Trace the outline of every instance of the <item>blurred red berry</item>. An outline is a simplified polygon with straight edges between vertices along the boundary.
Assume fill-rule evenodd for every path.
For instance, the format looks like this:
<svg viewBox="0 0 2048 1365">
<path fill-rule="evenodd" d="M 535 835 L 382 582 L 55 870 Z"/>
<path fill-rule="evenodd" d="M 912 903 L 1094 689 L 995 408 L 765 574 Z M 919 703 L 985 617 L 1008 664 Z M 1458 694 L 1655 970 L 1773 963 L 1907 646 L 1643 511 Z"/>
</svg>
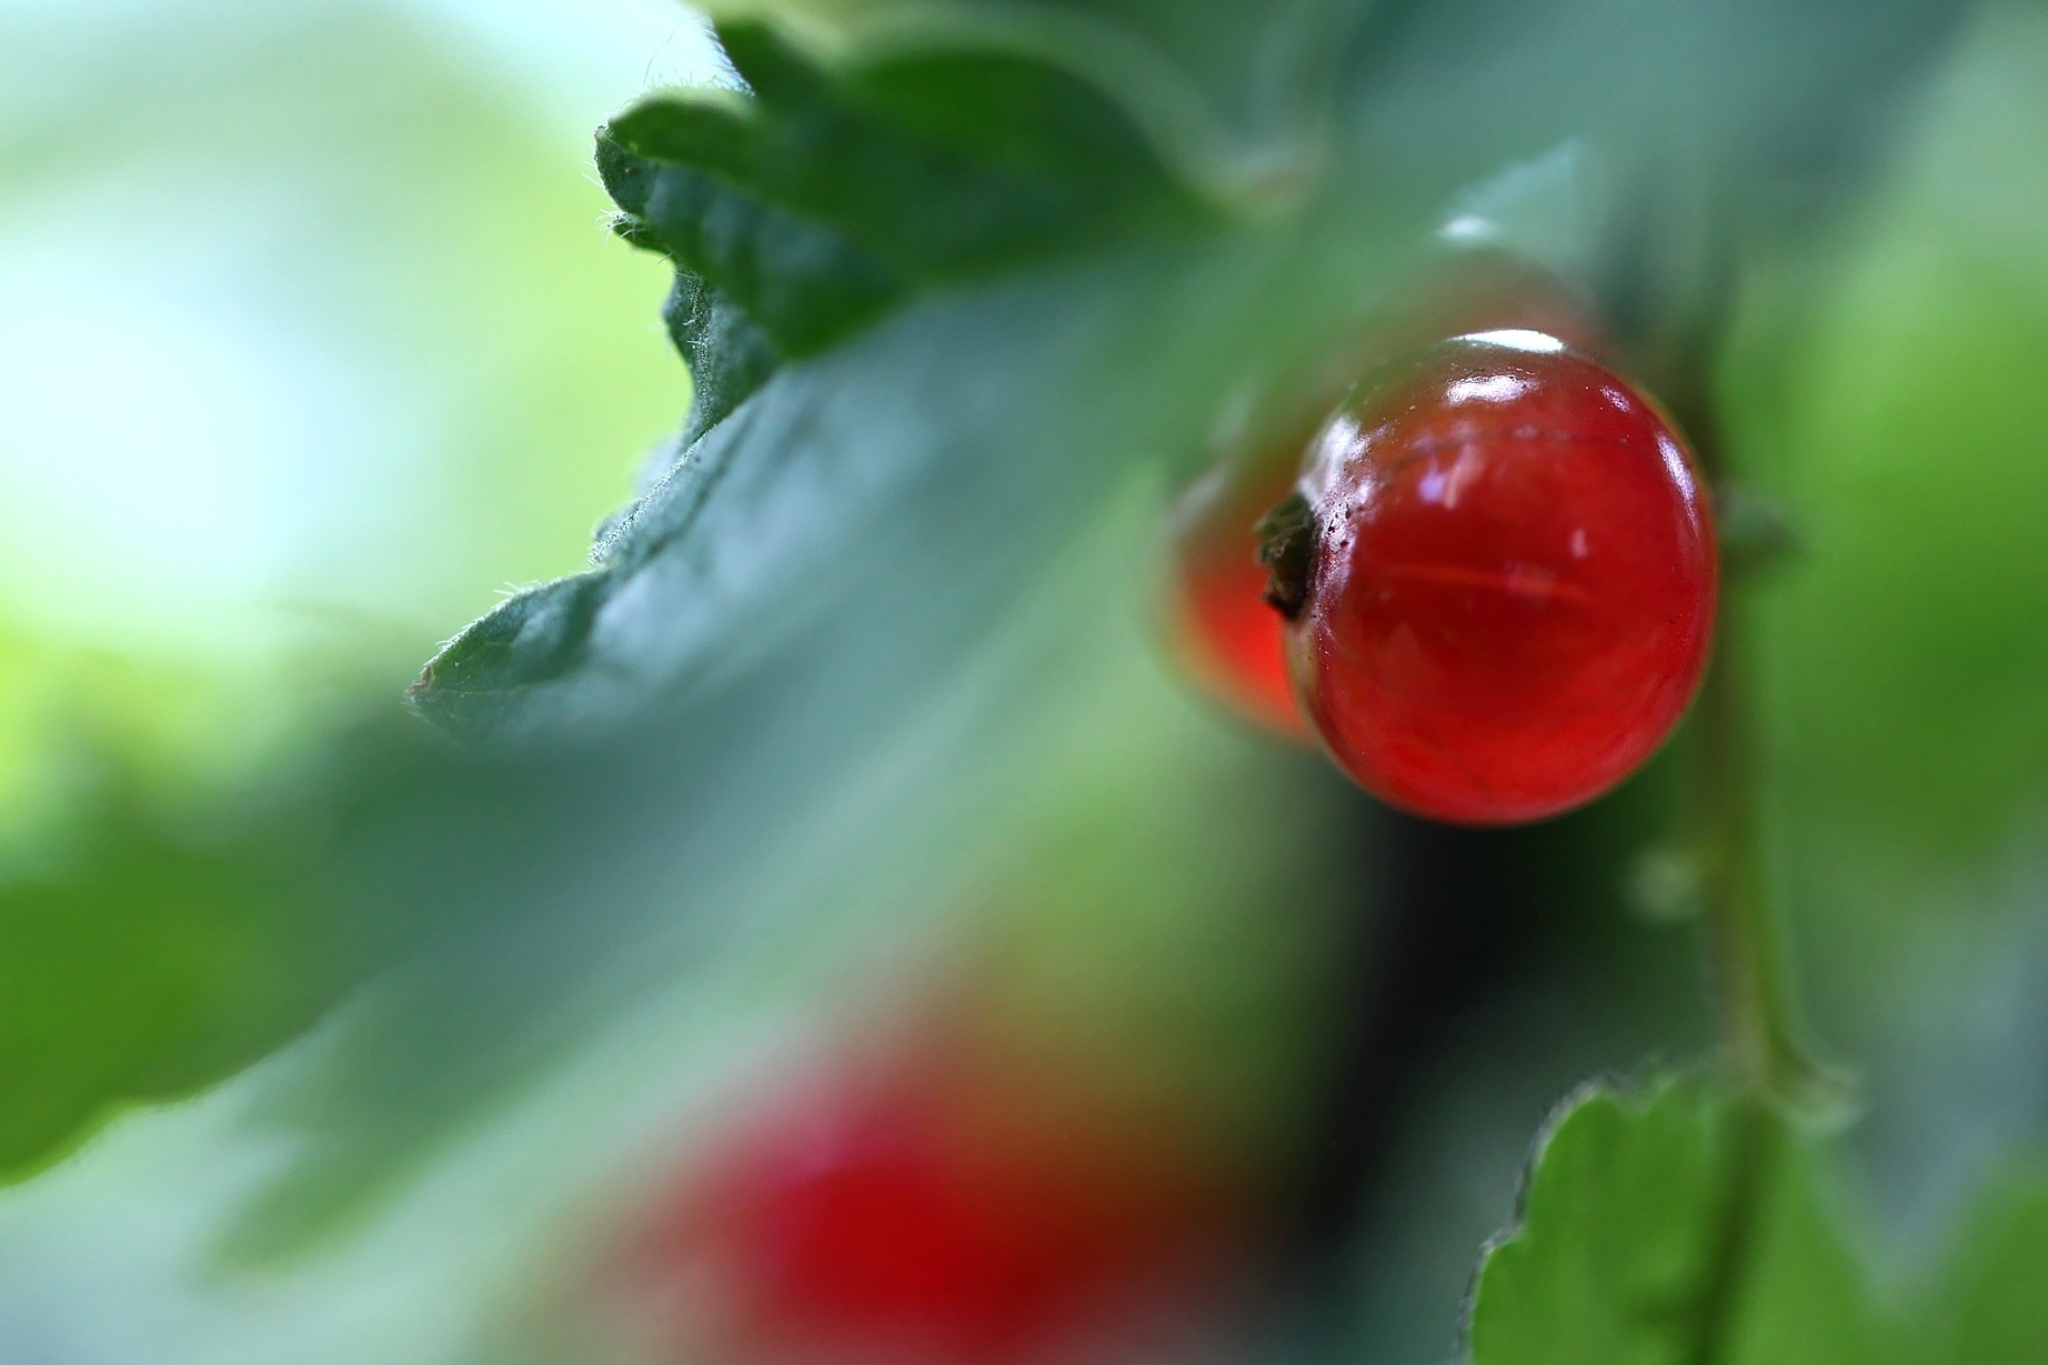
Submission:
<svg viewBox="0 0 2048 1365">
<path fill-rule="evenodd" d="M 1221 1221 L 1216 1188 L 1176 1161 L 1171 1138 L 1063 1114 L 1055 1121 L 949 1073 L 927 1072 L 848 1084 L 793 1098 L 732 1131 L 665 1199 L 634 1256 L 633 1278 L 673 1303 L 675 1358 L 692 1364 L 795 1365 L 1020 1365 L 1114 1357 L 1135 1321 L 1186 1292 L 1213 1262 Z"/>
<path fill-rule="evenodd" d="M 1695 693 L 1707 656 L 1718 586 L 1711 515 L 1685 444 L 1654 404 L 1607 368 L 1540 333 L 1499 332 L 1439 342 L 1386 369 L 1333 417 L 1317 440 L 1291 525 L 1276 525 L 1268 544 L 1276 603 L 1291 616 L 1288 649 L 1300 695 L 1326 748 L 1353 779 L 1397 807 L 1445 821 L 1489 825 L 1539 819 L 1582 803 L 1622 780 L 1661 744 Z"/>
<path fill-rule="evenodd" d="M 1175 651 L 1186 670 L 1205 691 L 1236 714 L 1281 737 L 1308 744 L 1313 736 L 1301 715 L 1287 668 L 1284 622 L 1262 600 L 1269 572 L 1259 561 L 1255 526 L 1264 513 L 1292 490 L 1297 473 L 1302 442 L 1284 442 L 1263 459 L 1224 463 L 1189 491 L 1175 511 L 1172 526 L 1170 625 Z"/>
</svg>

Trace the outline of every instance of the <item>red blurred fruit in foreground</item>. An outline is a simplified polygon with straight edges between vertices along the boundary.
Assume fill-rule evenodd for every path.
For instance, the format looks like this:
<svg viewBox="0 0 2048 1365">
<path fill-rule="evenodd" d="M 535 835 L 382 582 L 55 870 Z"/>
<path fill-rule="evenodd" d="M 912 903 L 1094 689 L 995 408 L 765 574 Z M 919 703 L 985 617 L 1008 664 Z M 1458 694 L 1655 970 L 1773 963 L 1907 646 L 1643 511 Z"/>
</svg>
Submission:
<svg viewBox="0 0 2048 1365">
<path fill-rule="evenodd" d="M 675 1358 L 698 1362 L 857 1362 L 861 1365 L 999 1365 L 1111 1358 L 1129 1344 L 1134 1322 L 1186 1298 L 1219 1244 L 1216 1188 L 1176 1167 L 1168 1139 L 1080 1120 L 1070 1110 L 1055 1121 L 942 1076 L 922 1075 L 846 1086 L 797 1098 L 733 1133 L 668 1196 L 634 1256 L 631 1278 L 668 1301 Z"/>
<path fill-rule="evenodd" d="M 1171 520 L 1169 627 L 1176 655 L 1201 688 L 1236 714 L 1283 738 L 1307 743 L 1313 736 L 1299 709 L 1288 670 L 1284 624 L 1262 600 L 1269 573 L 1259 562 L 1255 526 L 1263 515 L 1292 491 L 1314 430 L 1307 427 L 1238 458 L 1226 460 L 1186 493 Z M 1589 307 L 1561 282 L 1522 260 L 1500 252 L 1468 254 L 1431 274 L 1384 311 L 1368 334 L 1332 368 L 1345 382 L 1403 352 L 1447 336 L 1496 328 L 1524 328 L 1554 334 L 1585 350 L 1602 344 Z"/>
<path fill-rule="evenodd" d="M 1599 795 L 1644 762 L 1673 728 L 1700 682 L 1716 607 L 1717 563 L 1709 511 L 1684 444 L 1654 405 L 1608 369 L 1540 333 L 1502 332 L 1442 341 L 1385 371 L 1333 417 L 1317 440 L 1293 526 L 1270 540 L 1276 598 L 1290 614 L 1289 655 L 1303 703 L 1328 751 L 1355 780 L 1393 805 L 1459 824 L 1500 824 L 1547 817 Z"/>
</svg>

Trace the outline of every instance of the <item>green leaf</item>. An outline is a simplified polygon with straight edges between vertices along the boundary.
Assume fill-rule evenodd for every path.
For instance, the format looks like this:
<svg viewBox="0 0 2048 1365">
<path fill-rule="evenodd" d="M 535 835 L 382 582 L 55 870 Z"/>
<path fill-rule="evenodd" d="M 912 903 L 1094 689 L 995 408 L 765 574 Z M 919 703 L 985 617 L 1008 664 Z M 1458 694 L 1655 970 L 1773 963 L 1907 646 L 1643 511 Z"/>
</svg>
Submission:
<svg viewBox="0 0 2048 1365">
<path fill-rule="evenodd" d="M 229 820 L 220 832 L 181 831 L 147 809 L 130 791 L 114 790 L 100 797 L 88 815 L 73 819 L 64 851 L 52 864 L 19 872 L 0 885 L 0 1096 L 0 1178 L 32 1171 L 124 1105 L 186 1096 L 246 1066 L 307 1026 L 346 985 L 346 957 L 329 938 L 328 898 L 302 828 L 285 819 Z"/>
<path fill-rule="evenodd" d="M 1327 139 L 1335 92 L 1371 26 L 1396 27 L 1405 16 L 1353 0 L 1017 0 L 995 5 L 946 0 L 715 0 L 705 8 L 717 15 L 781 14 L 801 29 L 825 32 L 839 49 L 909 44 L 963 33 L 1030 52 L 1099 81 L 1126 99 L 1176 161 L 1202 166 L 1204 179 L 1245 183 L 1300 175 Z"/>
<path fill-rule="evenodd" d="M 814 352 L 876 317 L 905 290 L 904 282 L 881 262 L 836 231 L 777 208 L 689 167 L 662 165 L 624 152 L 616 142 L 599 142 L 598 164 L 608 189 L 627 215 L 617 228 L 630 242 L 663 250 L 685 272 L 698 276 L 739 307 L 774 345 L 796 353 Z"/>
<path fill-rule="evenodd" d="M 1984 1185 L 1944 1267 L 1883 1302 L 1827 1206 L 1821 1150 L 1775 1117 L 1700 1082 L 1665 1080 L 1638 1094 L 1594 1086 L 1570 1102 L 1539 1143 L 1516 1224 L 1485 1253 L 1468 1316 L 1470 1365 L 1656 1365 L 1711 1361 L 1735 1365 L 2028 1365 L 2048 1358 L 2048 1315 L 2041 1310 L 2041 1288 L 2048 1269 L 2048 1185 L 2037 1167 L 2013 1170 Z"/>
<path fill-rule="evenodd" d="M 689 367 L 692 381 L 692 409 L 676 447 L 684 450 L 767 381 L 781 357 L 766 333 L 741 308 L 701 277 L 681 270 L 662 313 L 670 335 Z"/>
<path fill-rule="evenodd" d="M 511 598 L 469 627 L 430 662 L 408 693 L 416 704 L 445 723 L 461 728 L 499 714 L 511 699 L 526 691 L 571 675 L 583 663 L 595 613 L 611 586 L 611 575 L 601 572 L 560 579 Z"/>
<path fill-rule="evenodd" d="M 350 904 L 391 906 L 409 931 L 403 955 L 272 1097 L 271 1117 L 297 1140 L 294 1161 L 264 1188 L 229 1235 L 229 1251 L 251 1261 L 299 1252 L 359 1220 L 407 1174 L 560 1069 L 612 1064 L 589 1033 L 651 1008 L 718 1020 L 708 1039 L 689 1032 L 636 1055 L 650 1089 L 670 1083 L 678 1048 L 731 1046 L 731 1019 L 762 1009 L 765 981 L 804 983 L 887 952 L 894 937 L 969 915 L 1004 937 L 994 957 L 1059 999 L 1057 1027 L 1087 1030 L 1083 1001 L 1123 1047 L 1169 1054 L 1210 1025 L 1224 1035 L 1175 1065 L 1147 1061 L 1135 1082 L 1204 1091 L 1254 1143 L 1274 1120 L 1233 1097 L 1286 1095 L 1302 1075 L 1274 1055 L 1311 1001 L 1289 988 L 1289 958 L 1313 969 L 1313 907 L 1356 893 L 1318 858 L 1320 802 L 1350 794 L 1302 757 L 1243 736 L 1179 693 L 1104 582 L 1131 582 L 1149 551 L 1150 515 L 1137 499 L 1122 499 L 1031 566 L 1001 566 L 1024 581 L 1017 601 L 986 577 L 938 584 L 923 613 L 897 613 L 897 592 L 856 592 L 817 630 L 762 646 L 738 685 L 691 688 L 681 714 L 644 716 L 617 735 L 577 744 L 435 746 L 443 762 L 391 767 L 380 791 L 359 778 L 336 859 Z M 1222 974 L 1189 964 L 1230 961 L 1236 989 L 1273 993 L 1245 1006 L 1209 994 Z M 961 617 L 980 622 L 965 646 Z"/>
<path fill-rule="evenodd" d="M 1664 1080 L 1637 1095 L 1597 1086 L 1572 1099 L 1542 1138 L 1525 1183 L 1518 1221 L 1484 1256 L 1469 1311 L 1468 1344 L 1471 1365 L 1687 1365 L 1705 1360 L 1743 1365 L 1868 1365 L 1894 1358 L 1897 1336 L 1873 1309 L 1855 1261 L 1831 1225 L 1816 1187 L 1813 1153 L 1776 1116 L 1700 1082 Z"/>
<path fill-rule="evenodd" d="M 751 94 L 722 90 L 674 92 L 643 101 L 615 117 L 599 134 L 599 170 L 622 211 L 621 234 L 662 250 L 749 315 L 776 346 L 793 355 L 813 352 L 871 320 L 908 291 L 1107 241 L 1116 234 L 1201 216 L 1195 198 L 1181 188 L 1124 108 L 1096 85 L 1030 54 L 953 45 L 867 56 L 828 71 L 761 22 L 723 24 L 718 35 Z"/>
<path fill-rule="evenodd" d="M 885 592 L 910 615 L 954 623 L 961 648 L 974 639 L 975 618 L 950 614 L 965 594 L 988 594 L 1039 564 L 1090 501 L 1128 476 L 1133 453 L 1185 462 L 1202 449 L 1223 395 L 1302 370 L 1302 336 L 1335 331 L 1401 252 L 1358 258 L 1354 286 L 1327 289 L 1330 240 L 1295 229 L 1197 251 L 1150 252 L 927 303 L 826 356 L 782 367 L 755 397 L 706 434 L 606 535 L 602 570 L 506 603 L 460 636 L 429 667 L 414 696 L 427 713 L 473 730 L 618 720 L 636 701 L 669 689 L 672 698 L 750 667 L 768 642 L 825 622 L 818 610 L 858 591 Z"/>
</svg>

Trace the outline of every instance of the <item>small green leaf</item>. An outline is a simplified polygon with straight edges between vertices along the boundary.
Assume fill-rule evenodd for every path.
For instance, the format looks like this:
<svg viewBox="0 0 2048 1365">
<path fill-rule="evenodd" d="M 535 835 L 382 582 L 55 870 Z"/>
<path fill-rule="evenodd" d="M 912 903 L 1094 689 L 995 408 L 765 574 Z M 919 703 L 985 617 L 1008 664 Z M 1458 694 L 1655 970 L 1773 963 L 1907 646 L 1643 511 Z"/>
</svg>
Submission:
<svg viewBox="0 0 2048 1365">
<path fill-rule="evenodd" d="M 597 161 L 607 187 L 626 215 L 617 225 L 622 237 L 664 251 L 683 271 L 700 277 L 741 308 L 777 347 L 796 354 L 815 352 L 876 317 L 905 290 L 904 283 L 886 266 L 835 230 L 772 206 L 697 169 L 648 161 L 626 152 L 614 141 L 600 140 Z"/>
<path fill-rule="evenodd" d="M 1027 49 L 1069 70 L 1088 73 L 1120 92 L 1183 162 L 1208 162 L 1216 177 L 1245 181 L 1298 171 L 1327 133 L 1333 99 L 1363 32 L 1376 20 L 1400 17 L 1362 0 L 1016 0 L 1001 4 L 951 0 L 712 0 L 704 8 L 715 16 L 779 13 L 826 34 L 837 48 L 892 45 L 962 33 Z"/>
<path fill-rule="evenodd" d="M 1543 1137 L 1525 1185 L 1519 1221 L 1485 1254 L 1469 1312 L 1468 1340 L 1470 1365 L 1785 1365 L 1870 1365 L 1893 1358 L 1855 1262 L 1830 1225 L 1815 1185 L 1812 1155 L 1777 1116 L 1700 1082 L 1666 1080 L 1637 1095 L 1594 1086 L 1572 1101 Z"/>
<path fill-rule="evenodd" d="M 468 724 L 479 705 L 494 712 L 510 696 L 570 673 L 582 660 L 593 617 L 609 584 L 602 571 L 554 581 L 511 598 L 477 621 L 429 663 L 409 693 L 428 714 L 457 727 Z"/>
<path fill-rule="evenodd" d="M 746 311 L 774 343 L 793 355 L 813 352 L 866 323 L 915 286 L 975 277 L 1015 263 L 1101 243 L 1123 232 L 1201 216 L 1196 199 L 1179 185 L 1133 120 L 1113 98 L 1077 75 L 1028 54 L 955 45 L 882 54 L 828 72 L 762 23 L 738 21 L 721 26 L 720 37 L 751 95 L 722 90 L 675 91 L 643 101 L 615 117 L 599 134 L 599 172 L 624 213 L 619 229 L 634 242 L 656 246 Z"/>
</svg>

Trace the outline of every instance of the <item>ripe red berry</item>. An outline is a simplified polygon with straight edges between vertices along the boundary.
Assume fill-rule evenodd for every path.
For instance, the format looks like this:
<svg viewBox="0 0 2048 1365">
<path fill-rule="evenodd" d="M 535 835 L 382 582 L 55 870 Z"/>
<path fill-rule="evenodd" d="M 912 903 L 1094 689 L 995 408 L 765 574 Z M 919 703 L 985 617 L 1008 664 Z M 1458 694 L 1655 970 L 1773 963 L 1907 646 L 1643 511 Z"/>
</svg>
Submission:
<svg viewBox="0 0 2048 1365">
<path fill-rule="evenodd" d="M 791 1097 L 733 1131 L 664 1199 L 628 1275 L 668 1303 L 669 1323 L 655 1330 L 677 1359 L 768 1365 L 1030 1365 L 1115 1349 L 1120 1320 L 1187 1284 L 1204 1250 L 1213 1251 L 1218 1223 L 1213 1187 L 1177 1168 L 1169 1142 L 1063 1109 L 1054 1119 L 945 1071 L 863 1078 Z"/>
<path fill-rule="evenodd" d="M 1262 600 L 1269 572 L 1258 560 L 1257 522 L 1294 487 L 1308 445 L 1338 386 L 1333 384 L 1314 418 L 1221 463 L 1184 495 L 1170 520 L 1168 627 L 1176 655 L 1201 688 L 1233 712 L 1281 737 L 1307 743 L 1314 737 L 1301 713 L 1289 675 L 1284 624 Z M 1332 368 L 1342 382 L 1405 351 L 1442 337 L 1496 328 L 1527 328 L 1561 336 L 1580 348 L 1595 349 L 1602 343 L 1590 309 L 1569 287 L 1528 263 L 1503 252 L 1463 253 L 1400 291 Z"/>
<path fill-rule="evenodd" d="M 1717 562 L 1710 512 L 1685 444 L 1653 403 L 1604 366 L 1539 333 L 1497 332 L 1439 342 L 1381 372 L 1334 416 L 1318 438 L 1299 495 L 1268 528 L 1273 600 L 1289 618 L 1289 658 L 1303 702 L 1327 750 L 1357 782 L 1397 807 L 1449 822 L 1492 825 L 1544 818 L 1598 796 L 1643 763 L 1675 725 L 1697 687 L 1706 660 L 1716 604 Z"/>
<path fill-rule="evenodd" d="M 1284 621 L 1263 601 L 1269 572 L 1259 560 L 1255 527 L 1265 512 L 1289 493 L 1295 482 L 1304 439 L 1278 442 L 1259 458 L 1221 464 L 1184 496 L 1172 518 L 1169 624 L 1175 652 L 1189 674 L 1210 695 L 1238 715 L 1283 738 L 1308 744 L 1313 736 L 1299 710 L 1288 670 Z"/>
</svg>

